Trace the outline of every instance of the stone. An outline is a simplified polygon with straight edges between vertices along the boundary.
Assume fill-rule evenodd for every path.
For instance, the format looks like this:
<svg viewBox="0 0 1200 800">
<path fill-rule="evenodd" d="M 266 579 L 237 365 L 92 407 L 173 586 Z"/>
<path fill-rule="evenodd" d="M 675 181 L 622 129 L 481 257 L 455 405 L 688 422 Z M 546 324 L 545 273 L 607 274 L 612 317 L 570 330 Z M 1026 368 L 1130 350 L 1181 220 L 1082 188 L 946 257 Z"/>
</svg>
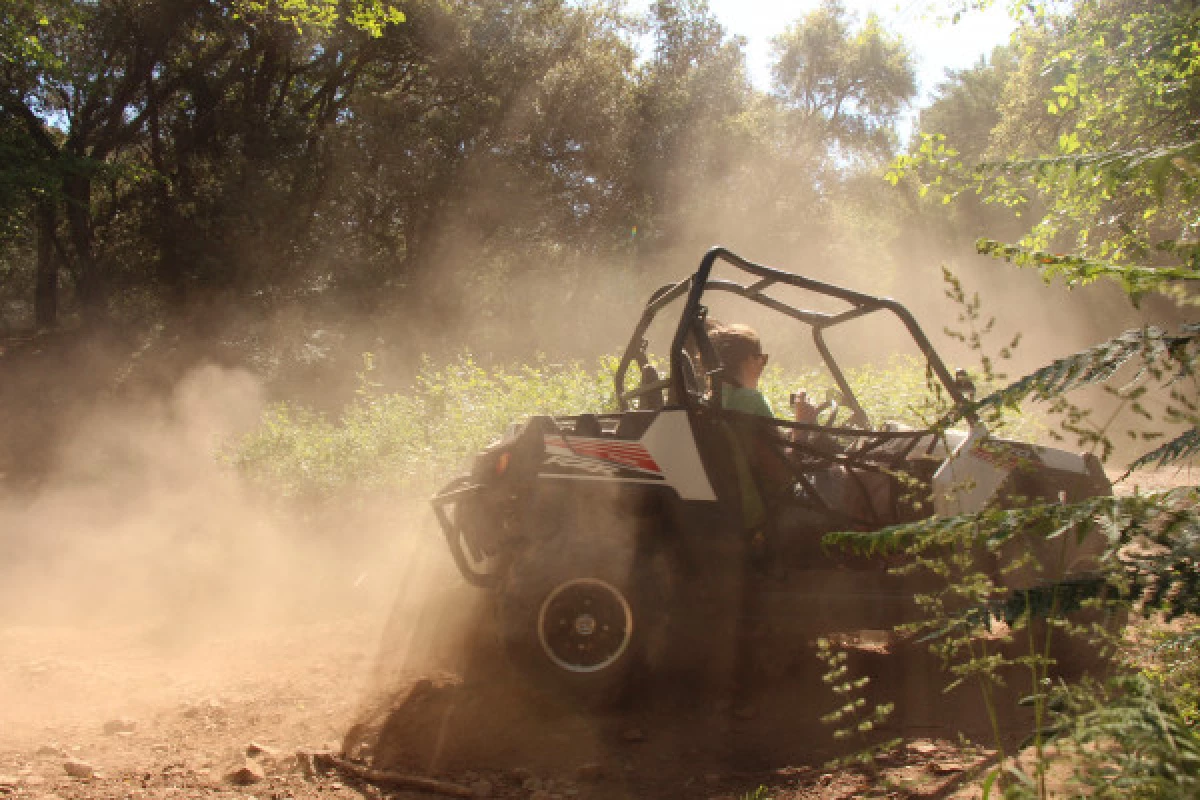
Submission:
<svg viewBox="0 0 1200 800">
<path fill-rule="evenodd" d="M 95 768 L 87 762 L 80 759 L 71 758 L 63 761 L 63 767 L 67 774 L 72 777 L 82 779 L 91 779 L 95 774 Z"/>
<path fill-rule="evenodd" d="M 555 800 L 555 795 L 543 789 L 540 789 L 533 792 L 530 796 L 529 800 Z"/>
<path fill-rule="evenodd" d="M 603 780 L 606 776 L 606 770 L 604 764 L 592 762 L 584 764 L 579 766 L 576 771 L 577 778 L 582 781 L 589 782 L 597 782 Z"/>
<path fill-rule="evenodd" d="M 933 762 L 929 764 L 929 769 L 936 774 L 950 774 L 966 771 L 966 765 L 958 762 L 950 761 L 941 761 L 939 762 Z"/>
<path fill-rule="evenodd" d="M 477 780 L 471 784 L 470 789 L 474 798 L 490 798 L 493 793 L 493 785 L 488 780 Z"/>
<path fill-rule="evenodd" d="M 243 786 L 252 785 L 260 782 L 265 779 L 266 775 L 262 766 L 253 760 L 247 759 L 241 766 L 227 773 L 226 777 L 226 781 L 235 785 Z"/>
<path fill-rule="evenodd" d="M 66 752 L 62 748 L 55 744 L 46 744 L 38 748 L 34 755 L 41 757 L 51 757 L 62 758 L 66 756 Z"/>
<path fill-rule="evenodd" d="M 643 730 L 639 728 L 634 727 L 625 730 L 622 734 L 622 738 L 627 742 L 635 743 L 645 741 L 646 736 Z"/>
<path fill-rule="evenodd" d="M 119 734 L 131 734 L 137 729 L 137 724 L 135 720 L 128 718 L 111 719 L 103 724 L 103 732 L 108 735 Z"/>
<path fill-rule="evenodd" d="M 15 776 L 9 775 L 0 775 L 0 790 L 7 789 L 15 789 L 18 784 L 18 780 Z"/>
<path fill-rule="evenodd" d="M 715 773 L 707 773 L 704 777 L 705 783 L 709 786 L 714 786 L 720 783 L 721 779 L 720 775 Z"/>
<path fill-rule="evenodd" d="M 245 749 L 245 756 L 252 758 L 259 758 L 274 759 L 278 758 L 279 752 L 277 749 L 255 742 L 250 742 Z"/>
<path fill-rule="evenodd" d="M 937 745 L 927 741 L 915 741 L 908 744 L 906 748 L 919 755 L 930 755 L 938 751 Z"/>
<path fill-rule="evenodd" d="M 522 782 L 522 788 L 527 791 L 536 792 L 542 790 L 542 784 L 541 780 L 535 777 L 529 777 Z"/>
<path fill-rule="evenodd" d="M 533 777 L 533 773 L 529 769 L 521 767 L 516 767 L 511 770 L 511 774 L 515 780 L 522 783 L 532 777 Z"/>
</svg>

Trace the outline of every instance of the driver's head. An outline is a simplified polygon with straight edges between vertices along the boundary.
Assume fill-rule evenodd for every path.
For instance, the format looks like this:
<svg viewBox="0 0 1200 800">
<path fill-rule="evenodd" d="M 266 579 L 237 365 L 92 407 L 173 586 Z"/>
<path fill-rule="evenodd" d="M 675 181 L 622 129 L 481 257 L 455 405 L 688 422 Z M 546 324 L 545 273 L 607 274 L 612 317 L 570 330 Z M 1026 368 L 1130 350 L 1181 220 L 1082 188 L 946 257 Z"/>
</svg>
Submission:
<svg viewBox="0 0 1200 800">
<path fill-rule="evenodd" d="M 763 352 L 760 339 L 756 331 L 745 324 L 731 324 L 720 329 L 713 338 L 714 347 L 724 366 L 728 375 L 745 388 L 756 388 L 769 357 Z"/>
</svg>

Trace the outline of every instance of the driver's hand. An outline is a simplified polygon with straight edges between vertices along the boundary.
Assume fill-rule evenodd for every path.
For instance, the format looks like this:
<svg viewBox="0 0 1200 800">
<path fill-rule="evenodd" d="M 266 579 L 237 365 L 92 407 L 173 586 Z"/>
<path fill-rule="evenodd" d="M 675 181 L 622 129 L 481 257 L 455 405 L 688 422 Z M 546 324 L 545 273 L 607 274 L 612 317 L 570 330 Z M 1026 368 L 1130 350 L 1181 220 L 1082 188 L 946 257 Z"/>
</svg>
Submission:
<svg viewBox="0 0 1200 800">
<path fill-rule="evenodd" d="M 812 424 L 816 422 L 818 411 L 818 407 L 809 400 L 805 390 L 800 390 L 795 393 L 793 408 L 795 422 L 807 424 Z"/>
</svg>

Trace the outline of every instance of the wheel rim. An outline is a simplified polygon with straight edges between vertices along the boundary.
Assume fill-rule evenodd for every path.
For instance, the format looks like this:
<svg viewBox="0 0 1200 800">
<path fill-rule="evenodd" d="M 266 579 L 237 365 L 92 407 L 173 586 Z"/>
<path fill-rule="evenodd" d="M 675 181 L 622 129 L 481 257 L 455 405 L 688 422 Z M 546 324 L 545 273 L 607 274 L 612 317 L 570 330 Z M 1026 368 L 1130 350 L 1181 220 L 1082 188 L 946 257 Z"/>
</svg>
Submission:
<svg viewBox="0 0 1200 800">
<path fill-rule="evenodd" d="M 559 584 L 547 597 L 540 608 L 538 620 L 539 641 L 546 656 L 559 667 L 569 672 L 586 673 L 601 671 L 619 660 L 628 648 L 633 632 L 632 610 L 622 592 L 607 582 L 593 578 L 578 578 Z"/>
</svg>

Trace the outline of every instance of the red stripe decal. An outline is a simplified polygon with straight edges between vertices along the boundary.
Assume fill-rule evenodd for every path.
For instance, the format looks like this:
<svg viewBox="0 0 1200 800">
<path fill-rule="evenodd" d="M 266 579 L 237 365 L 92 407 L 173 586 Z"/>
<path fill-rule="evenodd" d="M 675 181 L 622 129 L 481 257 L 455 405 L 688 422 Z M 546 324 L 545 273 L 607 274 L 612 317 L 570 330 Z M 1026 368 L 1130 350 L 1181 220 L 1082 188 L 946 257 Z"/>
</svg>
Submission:
<svg viewBox="0 0 1200 800">
<path fill-rule="evenodd" d="M 660 468 L 643 445 L 629 442 L 614 442 L 602 440 L 581 438 L 579 439 L 548 435 L 544 438 L 546 446 L 557 450 L 566 449 L 577 455 L 595 458 L 651 472 L 660 473 Z"/>
</svg>

